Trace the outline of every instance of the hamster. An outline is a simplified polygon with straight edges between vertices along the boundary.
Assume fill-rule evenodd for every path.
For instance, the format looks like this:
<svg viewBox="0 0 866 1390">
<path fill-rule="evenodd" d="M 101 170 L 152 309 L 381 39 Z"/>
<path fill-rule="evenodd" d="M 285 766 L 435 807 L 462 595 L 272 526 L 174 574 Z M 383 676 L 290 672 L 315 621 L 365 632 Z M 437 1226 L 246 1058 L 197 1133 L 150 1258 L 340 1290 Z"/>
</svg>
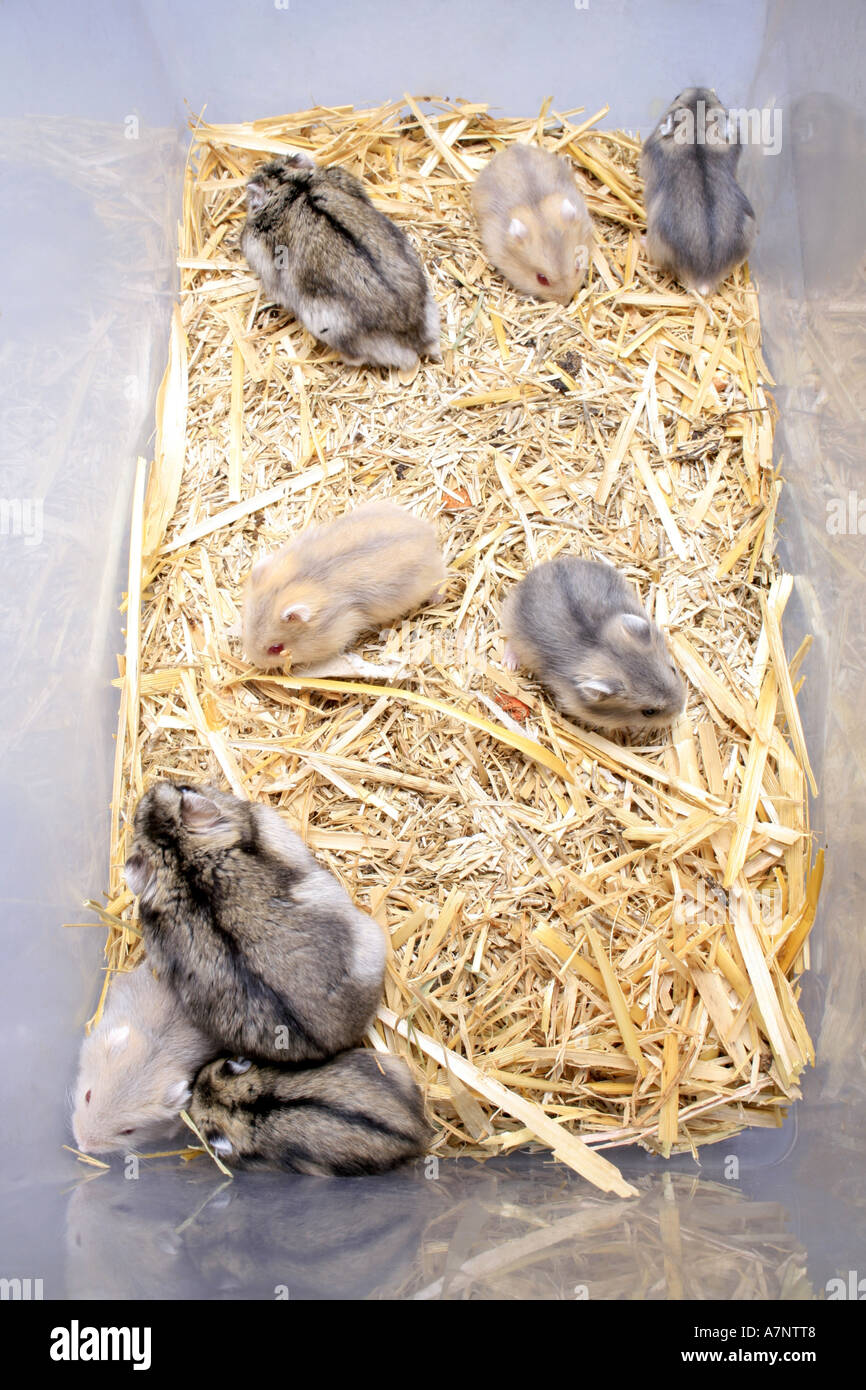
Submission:
<svg viewBox="0 0 866 1390">
<path fill-rule="evenodd" d="M 81 1046 L 79 1072 L 75 1087 L 72 1125 L 76 1147 L 85 1153 L 124 1152 L 176 1133 L 181 1127 L 179 1112 L 189 1099 L 194 1076 L 205 1061 L 215 1056 L 220 1048 L 187 1017 L 176 995 L 144 964 L 132 971 L 117 975 L 111 983 L 101 1019 Z"/>
<path fill-rule="evenodd" d="M 280 550 L 259 560 L 248 577 L 243 600 L 243 643 L 248 659 L 261 668 L 279 667 L 289 655 L 295 664 L 308 665 L 339 653 L 367 629 L 383 627 L 436 595 L 445 577 L 445 565 L 432 524 L 388 502 L 375 502 L 360 507 L 327 524 L 308 529 Z"/>
<path fill-rule="evenodd" d="M 189 1114 L 207 1141 L 225 1162 L 233 1166 L 275 1165 L 292 1172 L 321 1176 L 349 1176 L 384 1172 L 425 1151 L 433 1135 L 425 1117 L 422 1097 L 405 1063 L 400 1058 L 363 1049 L 350 1050 L 318 1067 L 301 1069 L 256 1066 L 246 1059 L 219 1059 L 204 1068 L 197 1076 Z"/>
<path fill-rule="evenodd" d="M 503 607 L 502 622 L 508 641 L 504 664 L 514 670 L 522 661 L 548 686 L 562 710 L 575 717 L 601 727 L 657 727 L 669 724 L 685 705 L 685 689 L 659 628 L 647 618 L 631 587 L 612 566 L 571 556 L 561 556 L 530 571 L 509 594 Z"/>
<path fill-rule="evenodd" d="M 471 198 L 485 251 L 496 268 L 522 293 L 568 305 L 583 281 L 592 256 L 593 229 L 586 203 L 576 184 L 570 163 L 563 157 L 530 145 L 514 144 L 495 155 L 471 185 Z"/>
<path fill-rule="evenodd" d="M 371 203 L 360 181 L 340 166 L 318 167 L 306 153 L 298 153 L 263 164 L 246 183 L 247 218 L 240 245 L 251 268 L 259 275 L 268 297 L 295 314 L 314 337 L 332 347 L 348 365 L 414 367 L 423 354 L 440 361 L 439 312 L 422 266 L 406 235 Z"/>
<path fill-rule="evenodd" d="M 673 273 L 687 289 L 708 295 L 750 252 L 757 228 L 753 208 L 735 178 L 740 152 L 739 133 L 732 127 L 714 91 L 700 87 L 682 91 L 643 145 L 639 167 L 645 183 L 645 202 L 647 213 L 647 251 L 657 265 Z"/>
<path fill-rule="evenodd" d="M 336 879 L 319 864 L 274 808 L 245 801 L 209 786 L 192 787 L 161 780 L 140 799 L 134 818 L 134 840 L 125 868 L 127 884 L 140 899 L 140 922 L 149 958 L 195 1022 L 225 1049 L 280 1062 L 325 1058 L 357 1042 L 373 1017 L 381 995 L 386 943 L 377 922 L 355 907 Z"/>
</svg>

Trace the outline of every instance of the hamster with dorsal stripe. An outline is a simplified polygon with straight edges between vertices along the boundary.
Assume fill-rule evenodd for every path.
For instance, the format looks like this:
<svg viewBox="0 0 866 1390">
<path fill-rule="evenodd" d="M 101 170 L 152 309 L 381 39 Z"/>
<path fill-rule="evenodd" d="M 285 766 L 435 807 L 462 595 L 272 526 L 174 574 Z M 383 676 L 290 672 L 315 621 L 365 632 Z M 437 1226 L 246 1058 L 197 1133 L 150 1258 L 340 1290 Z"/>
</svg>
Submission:
<svg viewBox="0 0 866 1390">
<path fill-rule="evenodd" d="M 735 177 L 740 154 L 739 133 L 713 90 L 693 87 L 679 94 L 643 145 L 639 168 L 645 183 L 645 203 L 647 214 L 647 248 L 650 258 L 659 266 L 675 275 L 686 288 L 707 295 L 750 253 L 756 230 L 754 210 Z"/>
<path fill-rule="evenodd" d="M 444 561 L 433 525 L 410 512 L 384 501 L 363 505 L 331 522 L 307 529 L 280 550 L 257 561 L 248 579 L 243 596 L 243 643 L 248 659 L 261 668 L 279 667 L 289 655 L 296 665 L 309 665 L 344 651 L 364 630 L 380 628 L 436 596 L 445 578 Z"/>
<path fill-rule="evenodd" d="M 218 1053 L 220 1047 L 188 1018 L 174 992 L 154 976 L 146 963 L 131 971 L 118 974 L 110 985 L 101 1018 L 82 1043 L 72 1121 L 76 1146 L 84 1153 L 126 1152 L 177 1133 L 182 1127 L 178 1114 L 188 1101 L 195 1075 L 204 1062 Z"/>
<path fill-rule="evenodd" d="M 228 1165 L 240 1167 L 268 1165 L 299 1173 L 322 1176 L 349 1176 L 384 1172 L 413 1157 L 424 1154 L 433 1136 L 424 1112 L 423 1099 L 405 1063 L 395 1056 L 356 1048 L 314 1068 L 258 1066 L 243 1058 L 221 1058 L 204 1067 L 196 1079 L 189 1115 L 212 1148 Z"/>
<path fill-rule="evenodd" d="M 550 689 L 558 705 L 567 713 L 586 722 L 608 728 L 635 727 L 648 728 L 668 725 L 685 706 L 685 689 L 660 629 L 647 616 L 630 586 L 612 566 L 572 556 L 560 556 L 531 570 L 508 595 L 502 609 L 502 623 L 507 639 L 505 666 L 515 670 L 523 662 Z"/>
<path fill-rule="evenodd" d="M 424 355 L 440 361 L 439 312 L 422 265 L 405 233 L 372 204 L 359 179 L 340 166 L 319 167 L 305 151 L 269 161 L 254 172 L 246 186 L 247 218 L 241 238 L 242 251 L 272 301 L 293 312 L 315 338 L 333 348 L 347 364 L 410 368 Z"/>
<path fill-rule="evenodd" d="M 514 144 L 494 155 L 471 186 L 471 198 L 485 251 L 495 267 L 522 293 L 542 299 L 568 304 L 584 280 L 593 252 L 593 227 L 584 198 L 578 188 L 570 162 L 564 157 L 531 145 Z"/>
<path fill-rule="evenodd" d="M 148 957 L 163 980 L 175 993 L 192 1020 L 224 1049 L 279 1062 L 325 1058 L 360 1040 L 381 998 L 386 943 L 377 922 L 355 906 L 337 880 L 314 857 L 273 807 L 246 801 L 210 786 L 190 786 L 162 780 L 143 795 L 135 812 L 133 843 L 125 868 L 128 885 L 139 898 L 139 916 Z"/>
</svg>

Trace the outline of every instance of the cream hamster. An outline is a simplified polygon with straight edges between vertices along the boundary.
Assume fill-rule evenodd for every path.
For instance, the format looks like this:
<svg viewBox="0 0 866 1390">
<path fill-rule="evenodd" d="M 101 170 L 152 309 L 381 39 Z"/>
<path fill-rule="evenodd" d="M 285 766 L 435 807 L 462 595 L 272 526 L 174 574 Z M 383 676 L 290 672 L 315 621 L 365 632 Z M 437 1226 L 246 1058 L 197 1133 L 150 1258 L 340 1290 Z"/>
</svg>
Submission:
<svg viewBox="0 0 866 1390">
<path fill-rule="evenodd" d="M 219 1047 L 188 1018 L 175 994 L 144 963 L 131 972 L 119 973 L 111 983 L 100 1021 L 83 1041 L 75 1090 L 72 1125 L 76 1146 L 85 1153 L 126 1152 L 176 1133 L 181 1127 L 178 1114 L 188 1101 L 194 1076 L 204 1062 L 219 1052 Z"/>
<path fill-rule="evenodd" d="M 430 523 L 387 501 L 365 504 L 329 523 L 306 530 L 280 550 L 258 560 L 248 579 L 243 596 L 243 640 L 247 659 L 262 668 L 280 667 L 288 655 L 296 665 L 309 665 L 341 652 L 365 630 L 383 627 L 433 597 L 445 579 L 445 567 L 434 528 Z"/>
<path fill-rule="evenodd" d="M 319 167 L 303 152 L 269 161 L 255 172 L 246 185 L 247 218 L 241 239 L 242 251 L 270 298 L 296 315 L 313 336 L 333 348 L 347 363 L 412 368 L 423 354 L 439 361 L 439 312 L 420 261 L 405 234 L 372 204 L 359 180 L 340 166 Z"/>
<path fill-rule="evenodd" d="M 585 200 L 577 187 L 569 160 L 531 145 L 513 144 L 496 154 L 481 172 L 471 187 L 471 197 L 484 248 L 494 266 L 523 294 L 568 304 L 583 281 L 592 256 L 593 228 Z"/>
<path fill-rule="evenodd" d="M 423 1099 L 405 1063 L 399 1058 L 363 1049 L 345 1052 L 317 1068 L 259 1067 L 244 1059 L 219 1059 L 204 1067 L 196 1079 L 189 1113 L 204 1137 L 223 1160 L 232 1166 L 275 1165 L 293 1172 L 322 1176 L 348 1176 L 383 1172 L 425 1152 L 433 1136 L 424 1114 Z"/>
<path fill-rule="evenodd" d="M 614 728 L 626 726 L 653 727 L 669 724 L 685 705 L 685 689 L 659 628 L 649 620 L 628 583 L 610 565 L 571 556 L 562 556 L 533 568 L 508 595 L 503 607 L 502 622 L 508 641 L 504 663 L 513 670 L 521 662 L 534 671 L 566 713 L 595 725 Z"/>
<path fill-rule="evenodd" d="M 125 867 L 127 883 L 140 900 L 140 921 L 148 955 L 164 982 L 176 992 L 189 1016 L 224 1049 L 278 1062 L 327 1057 L 360 1040 L 381 998 L 386 946 L 381 928 L 354 905 L 334 876 L 321 866 L 274 808 L 243 800 L 209 786 L 194 787 L 161 780 L 143 795 L 135 812 L 133 844 Z"/>
<path fill-rule="evenodd" d="M 713 90 L 692 87 L 679 94 L 643 145 L 639 167 L 645 183 L 648 254 L 657 265 L 673 273 L 685 287 L 705 295 L 715 289 L 730 271 L 749 256 L 757 227 L 752 206 L 735 178 L 740 152 L 739 136 Z"/>
</svg>

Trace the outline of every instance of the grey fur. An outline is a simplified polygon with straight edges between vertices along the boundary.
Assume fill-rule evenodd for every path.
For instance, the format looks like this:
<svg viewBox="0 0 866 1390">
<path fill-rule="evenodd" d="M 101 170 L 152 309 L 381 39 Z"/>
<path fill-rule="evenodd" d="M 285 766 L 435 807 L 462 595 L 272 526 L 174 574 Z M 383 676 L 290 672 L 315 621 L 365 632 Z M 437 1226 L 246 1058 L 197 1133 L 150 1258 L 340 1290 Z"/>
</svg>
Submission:
<svg viewBox="0 0 866 1390">
<path fill-rule="evenodd" d="M 307 1174 L 345 1176 L 383 1172 L 425 1152 L 433 1135 L 424 1114 L 423 1099 L 404 1061 L 392 1056 L 358 1048 L 344 1053 L 321 1066 L 310 1068 L 262 1067 L 226 1058 L 208 1064 L 197 1076 L 190 1106 L 190 1117 L 218 1154 L 232 1166 L 272 1165 Z"/>
<path fill-rule="evenodd" d="M 739 133 L 728 129 L 724 110 L 714 91 L 697 87 L 680 93 L 643 145 L 640 166 L 645 183 L 645 204 L 647 212 L 647 248 L 657 265 L 672 272 L 686 287 L 707 294 L 750 254 L 756 230 L 754 210 L 735 177 L 740 154 Z M 681 139 L 691 130 L 705 138 L 690 140 Z M 703 102 L 705 120 L 700 121 L 698 107 Z"/>
<path fill-rule="evenodd" d="M 240 244 L 252 269 L 260 276 L 267 296 L 294 313 L 315 337 L 337 351 L 346 363 L 410 368 L 425 354 L 439 361 L 439 312 L 420 262 L 406 235 L 371 203 L 360 181 L 340 166 L 318 167 L 305 154 L 276 159 L 260 167 L 247 183 L 248 216 Z"/>
<path fill-rule="evenodd" d="M 126 866 L 127 881 L 140 898 L 140 918 L 149 959 L 198 1025 L 224 1048 L 281 1063 L 329 1056 L 359 1040 L 380 1002 L 386 944 L 380 929 L 370 917 L 355 907 L 336 879 L 318 863 L 274 808 L 245 801 L 209 786 L 189 787 L 163 780 L 144 794 L 136 810 L 134 843 Z"/>
<path fill-rule="evenodd" d="M 673 664 L 660 629 L 649 620 L 630 586 L 612 566 L 571 556 L 561 556 L 530 571 L 509 594 L 503 607 L 502 621 L 512 652 L 548 686 L 562 710 L 584 721 L 606 727 L 667 725 L 683 707 L 686 690 Z"/>
</svg>

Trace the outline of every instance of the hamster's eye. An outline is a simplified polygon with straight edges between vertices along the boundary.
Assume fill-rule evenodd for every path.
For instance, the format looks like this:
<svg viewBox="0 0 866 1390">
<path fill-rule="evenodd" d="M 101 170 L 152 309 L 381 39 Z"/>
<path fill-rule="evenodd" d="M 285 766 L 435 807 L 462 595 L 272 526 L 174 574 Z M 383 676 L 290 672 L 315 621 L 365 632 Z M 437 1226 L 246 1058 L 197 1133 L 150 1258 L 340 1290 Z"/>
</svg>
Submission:
<svg viewBox="0 0 866 1390">
<path fill-rule="evenodd" d="M 131 1135 L 135 1132 L 135 1128 L 128 1128 L 121 1131 L 121 1134 L 125 1136 Z"/>
<path fill-rule="evenodd" d="M 273 655 L 280 655 L 284 650 L 284 644 L 278 643 L 268 647 L 268 654 Z"/>
<path fill-rule="evenodd" d="M 548 278 L 544 275 L 540 273 L 537 273 L 537 279 L 538 283 L 545 286 L 549 286 L 550 282 Z"/>
<path fill-rule="evenodd" d="M 89 1105 L 91 1098 L 92 1092 L 89 1088 L 85 1094 L 85 1103 Z"/>
<path fill-rule="evenodd" d="M 643 717 L 649 718 L 657 716 L 661 711 L 657 708 L 648 708 L 642 709 L 641 713 Z"/>
</svg>

